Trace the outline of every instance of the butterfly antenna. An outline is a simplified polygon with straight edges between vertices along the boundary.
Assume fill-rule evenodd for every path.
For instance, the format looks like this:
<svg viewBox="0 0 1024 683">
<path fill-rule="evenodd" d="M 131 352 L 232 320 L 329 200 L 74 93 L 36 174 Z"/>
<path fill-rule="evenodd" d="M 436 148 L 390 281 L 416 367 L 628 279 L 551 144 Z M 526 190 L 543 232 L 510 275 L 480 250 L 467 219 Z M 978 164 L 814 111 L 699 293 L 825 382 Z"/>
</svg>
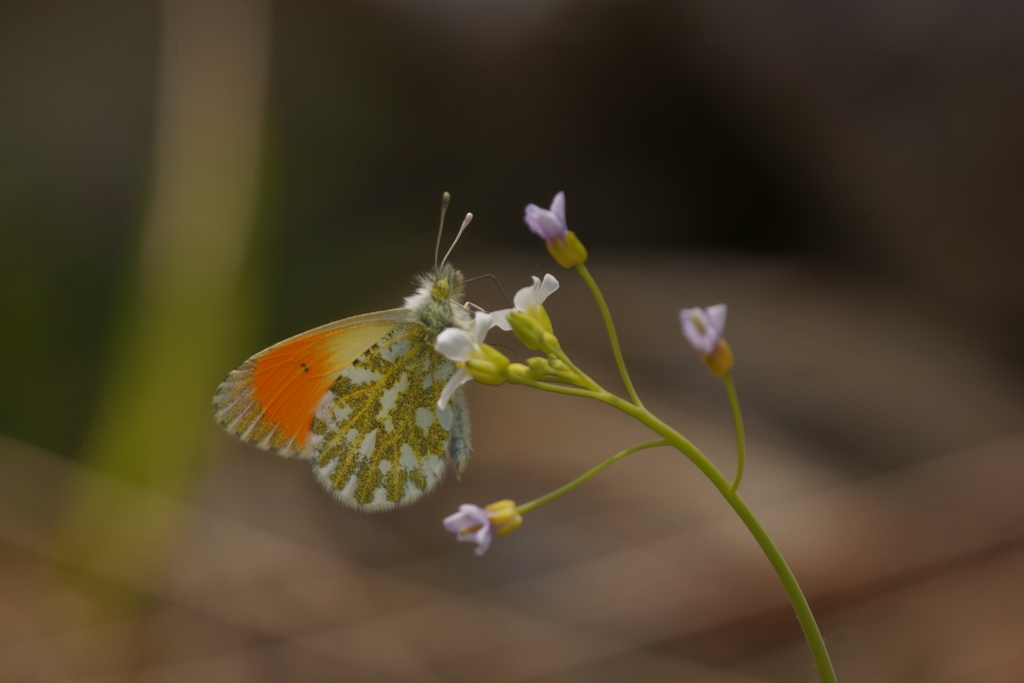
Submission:
<svg viewBox="0 0 1024 683">
<path fill-rule="evenodd" d="M 463 281 L 467 284 L 480 279 L 489 278 L 493 280 L 509 307 L 511 308 L 513 305 L 502 287 L 500 282 L 495 275 L 489 273 L 469 278 Z"/>
<path fill-rule="evenodd" d="M 446 212 L 450 201 L 450 195 L 447 191 L 443 193 L 440 223 L 435 249 L 434 266 L 436 271 L 438 265 L 438 256 L 441 240 Z"/>
<path fill-rule="evenodd" d="M 444 264 L 454 248 L 462 234 L 473 218 L 472 213 L 467 213 L 461 227 L 444 258 L 441 261 L 441 265 L 445 265 Z"/>
</svg>

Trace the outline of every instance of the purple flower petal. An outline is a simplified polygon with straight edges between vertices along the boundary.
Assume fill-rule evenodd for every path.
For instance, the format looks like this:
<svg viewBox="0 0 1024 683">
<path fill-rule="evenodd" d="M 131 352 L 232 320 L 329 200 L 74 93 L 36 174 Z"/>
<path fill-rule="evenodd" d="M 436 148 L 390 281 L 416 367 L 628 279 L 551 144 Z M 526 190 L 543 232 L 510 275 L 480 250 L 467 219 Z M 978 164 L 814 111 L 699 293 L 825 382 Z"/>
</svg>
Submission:
<svg viewBox="0 0 1024 683">
<path fill-rule="evenodd" d="M 727 308 L 725 304 L 719 304 L 706 309 L 700 308 L 683 309 L 679 315 L 683 334 L 690 344 L 700 353 L 707 356 L 712 354 L 718 346 L 723 335 L 726 320 Z"/>
<path fill-rule="evenodd" d="M 567 226 L 567 223 L 565 209 L 565 195 L 564 191 L 560 191 L 554 197 L 549 210 L 558 220 L 562 226 Z"/>
<path fill-rule="evenodd" d="M 445 518 L 443 522 L 445 529 L 456 534 L 457 540 L 475 542 L 477 546 L 474 552 L 477 556 L 481 556 L 488 548 L 492 539 L 494 530 L 486 510 L 474 505 L 462 504 L 458 512 Z"/>
<path fill-rule="evenodd" d="M 534 204 L 527 205 L 524 214 L 524 221 L 532 232 L 547 242 L 564 239 L 567 229 L 567 225 L 565 217 L 565 199 L 564 192 L 559 192 L 553 200 L 550 209 L 544 209 Z"/>
</svg>

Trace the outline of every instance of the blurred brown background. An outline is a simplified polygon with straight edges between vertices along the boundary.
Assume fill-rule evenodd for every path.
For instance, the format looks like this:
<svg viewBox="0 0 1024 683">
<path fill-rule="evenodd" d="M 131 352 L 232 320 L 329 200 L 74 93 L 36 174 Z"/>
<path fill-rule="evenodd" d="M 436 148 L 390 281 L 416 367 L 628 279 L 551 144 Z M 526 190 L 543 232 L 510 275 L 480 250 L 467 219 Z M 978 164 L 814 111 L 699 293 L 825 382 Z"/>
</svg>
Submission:
<svg viewBox="0 0 1024 683">
<path fill-rule="evenodd" d="M 476 214 L 453 259 L 469 276 L 494 272 L 509 292 L 550 270 L 564 283 L 548 306 L 564 347 L 602 383 L 618 385 L 597 312 L 575 274 L 561 271 L 521 223 L 522 207 L 566 190 L 569 223 L 591 250 L 590 267 L 607 294 L 640 396 L 731 473 L 734 443 L 725 395 L 678 336 L 677 309 L 726 301 L 750 446 L 743 493 L 785 553 L 812 602 L 841 681 L 1020 681 L 1024 676 L 1024 229 L 1024 8 L 1017 2 L 786 3 L 497 0 L 25 2 L 0 5 L 0 681 L 816 681 L 798 626 L 770 567 L 712 487 L 681 456 L 654 450 L 630 457 L 569 496 L 528 515 L 523 528 L 478 559 L 439 525 L 461 503 L 537 497 L 648 434 L 600 406 L 515 388 L 470 387 L 476 448 L 469 470 L 415 507 L 371 518 L 342 508 L 321 492 L 305 467 L 235 443 L 215 429 L 208 404 L 218 381 L 245 357 L 279 339 L 333 319 L 397 305 L 416 273 L 430 267 L 440 192 L 452 192 L 452 214 Z M 471 284 L 471 299 L 493 309 L 504 303 L 487 281 Z"/>
</svg>

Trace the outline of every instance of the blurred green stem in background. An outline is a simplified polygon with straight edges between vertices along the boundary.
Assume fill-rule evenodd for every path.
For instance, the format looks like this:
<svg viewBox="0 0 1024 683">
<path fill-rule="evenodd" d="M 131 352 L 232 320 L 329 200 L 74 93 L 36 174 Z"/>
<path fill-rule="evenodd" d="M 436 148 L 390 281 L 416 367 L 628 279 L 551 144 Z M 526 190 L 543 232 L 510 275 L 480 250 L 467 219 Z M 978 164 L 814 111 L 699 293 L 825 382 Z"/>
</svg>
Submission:
<svg viewBox="0 0 1024 683">
<path fill-rule="evenodd" d="M 186 496 L 209 451 L 207 440 L 213 429 L 209 396 L 248 328 L 240 285 L 259 205 L 270 42 L 270 0 L 163 0 L 161 7 L 161 29 L 154 153 L 154 174 L 130 296 L 125 297 L 104 393 L 83 450 L 83 461 L 112 475 L 171 496 Z M 102 575 L 120 577 L 131 585 L 145 585 L 178 526 L 169 506 L 136 509 L 82 483 L 71 500 L 55 554 L 69 565 Z"/>
</svg>

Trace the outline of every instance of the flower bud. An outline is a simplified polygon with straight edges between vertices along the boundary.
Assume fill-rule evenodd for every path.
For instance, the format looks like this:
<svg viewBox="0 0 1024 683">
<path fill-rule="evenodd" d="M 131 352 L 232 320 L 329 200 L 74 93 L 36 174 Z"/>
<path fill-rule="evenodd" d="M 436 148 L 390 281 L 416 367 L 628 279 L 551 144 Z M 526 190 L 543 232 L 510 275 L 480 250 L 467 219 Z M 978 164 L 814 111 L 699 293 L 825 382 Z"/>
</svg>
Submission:
<svg viewBox="0 0 1024 683">
<path fill-rule="evenodd" d="M 532 357 L 526 361 L 529 368 L 538 379 L 545 377 L 547 375 L 552 373 L 552 367 L 550 362 L 546 358 L 540 357 Z"/>
<path fill-rule="evenodd" d="M 508 322 L 516 336 L 531 350 L 535 350 L 539 349 L 543 335 L 547 333 L 542 323 L 536 318 L 520 311 L 514 311 L 508 315 Z"/>
<path fill-rule="evenodd" d="M 506 376 L 510 381 L 514 381 L 517 379 L 521 379 L 533 381 L 540 378 L 529 368 L 525 365 L 518 363 L 511 363 L 506 370 Z"/>
<path fill-rule="evenodd" d="M 545 332 L 542 336 L 543 343 L 547 348 L 556 349 L 559 347 L 559 343 L 557 339 L 553 334 L 549 332 Z"/>
<path fill-rule="evenodd" d="M 561 360 L 556 358 L 550 361 L 551 368 L 558 373 L 569 373 L 573 370 Z"/>
</svg>

